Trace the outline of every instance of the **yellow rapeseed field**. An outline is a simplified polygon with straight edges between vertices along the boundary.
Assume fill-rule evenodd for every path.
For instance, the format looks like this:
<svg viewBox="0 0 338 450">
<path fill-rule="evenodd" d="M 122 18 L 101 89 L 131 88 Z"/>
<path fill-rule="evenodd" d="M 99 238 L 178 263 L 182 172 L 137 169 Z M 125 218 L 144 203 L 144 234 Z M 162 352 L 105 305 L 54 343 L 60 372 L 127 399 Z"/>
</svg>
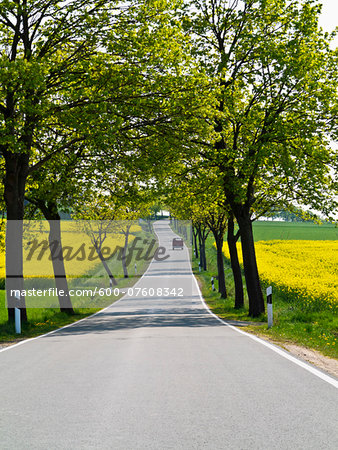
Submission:
<svg viewBox="0 0 338 450">
<path fill-rule="evenodd" d="M 90 238 L 86 231 L 85 227 L 78 223 L 70 221 L 61 221 L 62 239 L 62 244 L 64 251 L 64 255 L 69 255 L 65 259 L 65 267 L 67 276 L 80 276 L 85 274 L 94 269 L 99 264 L 101 264 Z M 47 245 L 49 228 L 47 221 L 36 221 L 36 225 L 25 230 L 24 233 L 24 248 L 23 252 L 24 266 L 24 277 L 53 277 L 53 269 L 49 249 L 43 250 L 43 245 L 39 245 L 44 241 Z M 106 249 L 104 256 L 107 257 L 118 246 L 122 247 L 124 244 L 124 235 L 117 232 L 113 233 L 112 230 L 108 231 L 107 236 L 103 244 Z M 0 251 L 0 278 L 5 278 L 5 256 L 3 247 Z M 136 232 L 142 229 L 137 225 L 132 225 L 130 232 Z M 93 220 L 91 224 L 91 229 L 97 232 L 98 228 Z M 32 251 L 34 239 L 38 239 L 36 249 Z M 134 235 L 129 235 L 129 242 L 132 242 Z"/>
<path fill-rule="evenodd" d="M 336 310 L 338 306 L 338 241 L 300 240 L 274 240 L 272 241 L 257 241 L 255 245 L 258 267 L 261 280 L 272 284 L 291 298 L 296 298 L 308 307 L 316 309 L 327 308 Z M 224 255 L 229 259 L 229 253 L 226 243 L 224 247 Z M 238 244 L 238 251 L 241 264 L 242 262 L 240 244 Z"/>
</svg>

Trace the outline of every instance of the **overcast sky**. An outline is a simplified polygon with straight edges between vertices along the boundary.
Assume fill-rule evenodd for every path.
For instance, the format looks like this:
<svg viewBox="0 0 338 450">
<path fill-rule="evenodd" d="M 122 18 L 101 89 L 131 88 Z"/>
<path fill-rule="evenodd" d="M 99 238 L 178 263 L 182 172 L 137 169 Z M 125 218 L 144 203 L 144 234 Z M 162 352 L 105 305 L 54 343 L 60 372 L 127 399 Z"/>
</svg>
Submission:
<svg viewBox="0 0 338 450">
<path fill-rule="evenodd" d="M 338 25 L 338 0 L 321 0 L 322 5 L 322 12 L 320 20 L 320 24 L 324 30 L 330 32 L 334 30 Z M 334 43 L 334 47 L 338 46 L 338 36 L 336 36 Z"/>
</svg>

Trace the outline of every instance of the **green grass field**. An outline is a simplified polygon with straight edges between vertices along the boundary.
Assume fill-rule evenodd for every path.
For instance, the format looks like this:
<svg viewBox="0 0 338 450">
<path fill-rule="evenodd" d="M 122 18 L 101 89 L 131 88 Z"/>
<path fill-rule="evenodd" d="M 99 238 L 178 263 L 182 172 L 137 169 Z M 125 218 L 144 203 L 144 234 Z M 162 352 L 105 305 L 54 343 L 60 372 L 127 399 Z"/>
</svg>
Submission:
<svg viewBox="0 0 338 450">
<path fill-rule="evenodd" d="M 275 239 L 282 240 L 338 240 L 338 227 L 331 224 L 318 225 L 313 223 L 305 222 L 288 222 L 266 221 L 255 221 L 253 224 L 253 228 L 255 241 L 264 240 L 271 240 Z"/>
<path fill-rule="evenodd" d="M 209 236 L 207 242 L 206 249 L 208 265 L 207 271 L 199 273 L 197 260 L 193 258 L 193 269 L 200 282 L 204 298 L 213 312 L 226 320 L 241 321 L 248 331 L 263 335 L 279 342 L 291 342 L 320 351 L 324 354 L 338 359 L 338 317 L 327 310 L 313 311 L 307 310 L 298 305 L 296 298 L 286 298 L 274 288 L 273 298 L 274 318 L 274 325 L 271 329 L 267 330 L 267 318 L 265 314 L 256 320 L 248 316 L 248 300 L 245 292 L 245 307 L 239 311 L 234 308 L 234 286 L 231 267 L 225 258 L 225 270 L 228 298 L 223 301 L 218 293 L 212 291 L 210 279 L 217 275 L 216 254 L 213 237 Z M 255 240 L 289 239 L 304 239 L 309 240 L 314 239 L 337 240 L 337 228 L 328 225 L 320 226 L 313 224 L 273 222 L 258 222 L 254 224 Z M 245 286 L 244 275 L 242 280 Z M 264 290 L 268 286 L 262 286 Z"/>
</svg>

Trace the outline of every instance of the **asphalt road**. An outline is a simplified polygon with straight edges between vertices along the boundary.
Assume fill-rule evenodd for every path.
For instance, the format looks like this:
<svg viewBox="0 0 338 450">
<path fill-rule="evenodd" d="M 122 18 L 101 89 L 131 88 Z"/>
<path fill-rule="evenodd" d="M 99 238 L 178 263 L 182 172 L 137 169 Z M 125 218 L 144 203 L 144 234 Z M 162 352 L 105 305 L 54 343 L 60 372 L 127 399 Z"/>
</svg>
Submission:
<svg viewBox="0 0 338 450">
<path fill-rule="evenodd" d="M 338 449 L 338 391 L 333 385 L 258 342 L 220 322 L 205 309 L 191 271 L 187 249 L 172 251 L 169 246 L 173 235 L 166 222 L 157 222 L 156 228 L 161 244 L 169 248 L 169 258 L 164 261 L 154 261 L 136 287 L 144 288 L 143 296 L 126 297 L 101 313 L 70 327 L 0 352 L 0 449 L 6 449 L 248 449 Z M 170 288 L 168 296 L 156 296 L 156 288 Z M 183 297 L 177 297 L 179 287 L 183 290 Z"/>
</svg>

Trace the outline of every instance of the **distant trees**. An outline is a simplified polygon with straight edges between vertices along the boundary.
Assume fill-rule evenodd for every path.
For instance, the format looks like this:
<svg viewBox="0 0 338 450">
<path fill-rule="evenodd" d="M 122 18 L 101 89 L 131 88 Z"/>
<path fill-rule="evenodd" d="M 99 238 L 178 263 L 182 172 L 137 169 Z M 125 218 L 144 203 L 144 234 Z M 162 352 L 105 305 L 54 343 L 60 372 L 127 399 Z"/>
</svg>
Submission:
<svg viewBox="0 0 338 450">
<path fill-rule="evenodd" d="M 305 211 L 291 204 L 289 210 L 283 209 L 271 208 L 271 210 L 267 212 L 267 216 L 278 220 L 279 219 L 289 222 L 313 222 L 319 219 L 315 214 L 310 211 Z"/>
</svg>

